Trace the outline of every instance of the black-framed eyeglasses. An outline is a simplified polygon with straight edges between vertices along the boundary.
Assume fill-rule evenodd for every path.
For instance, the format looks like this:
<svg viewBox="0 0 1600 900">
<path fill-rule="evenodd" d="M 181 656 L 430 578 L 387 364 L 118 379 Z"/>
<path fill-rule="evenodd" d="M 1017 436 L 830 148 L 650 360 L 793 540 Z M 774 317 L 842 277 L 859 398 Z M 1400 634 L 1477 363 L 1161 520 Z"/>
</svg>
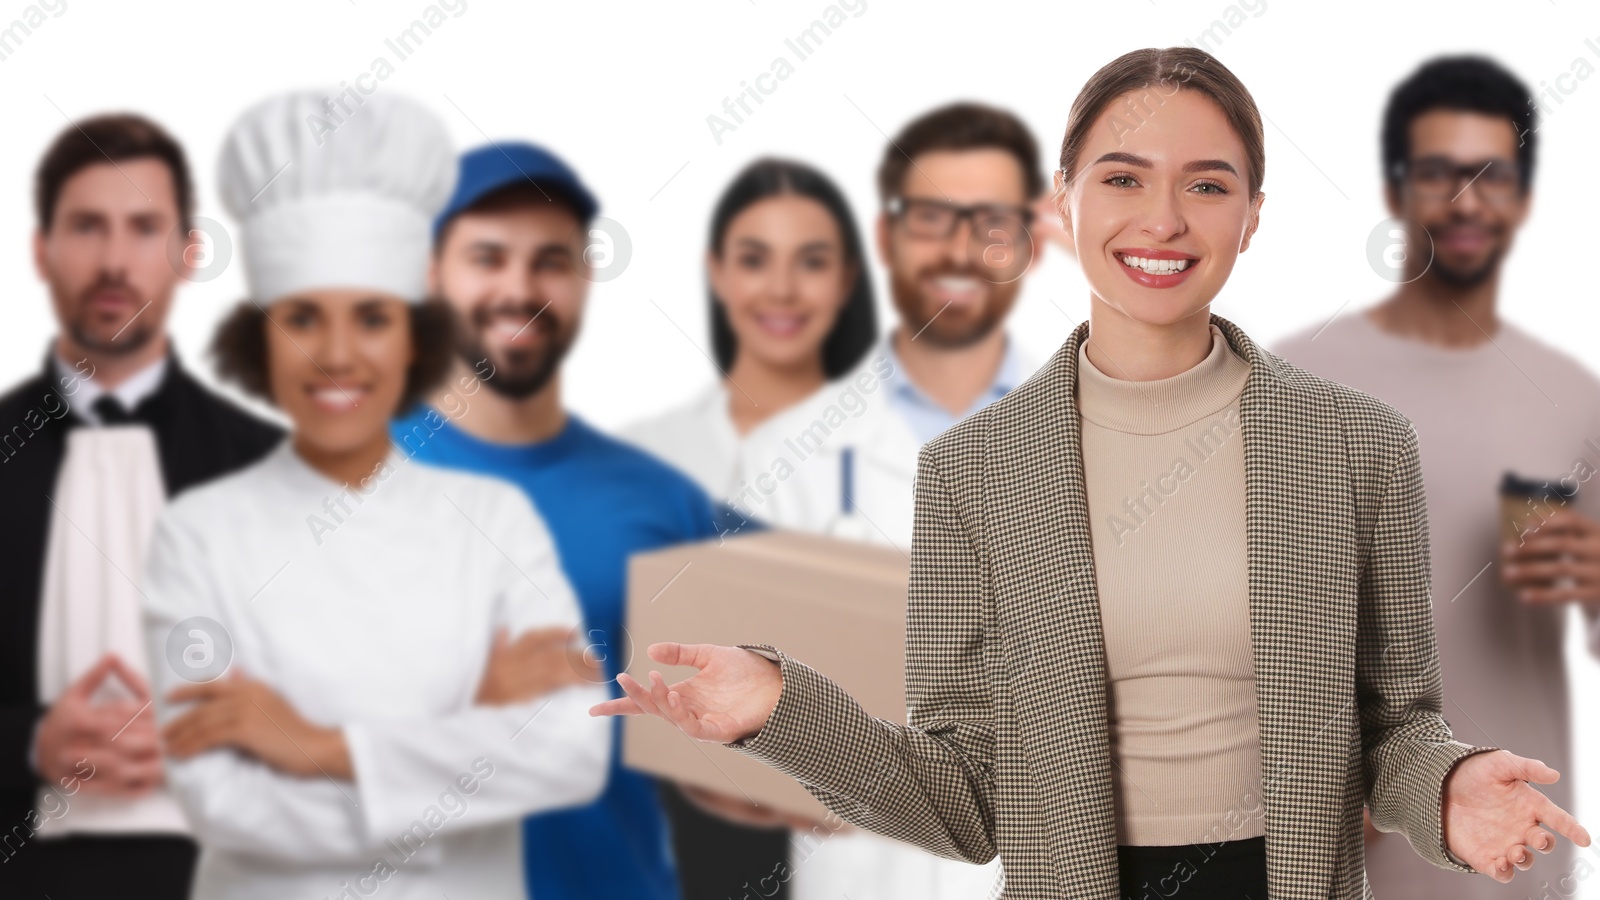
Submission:
<svg viewBox="0 0 1600 900">
<path fill-rule="evenodd" d="M 970 220 L 974 235 L 1017 237 L 1025 235 L 1034 218 L 1032 210 L 1027 207 L 998 204 L 961 205 L 940 200 L 896 196 L 889 199 L 886 205 L 888 212 L 913 236 L 921 238 L 947 238 L 954 234 L 963 219 Z"/>
<path fill-rule="evenodd" d="M 1395 174 L 1408 182 L 1415 193 L 1424 198 L 1434 200 L 1443 199 L 1453 201 L 1470 186 L 1485 202 L 1496 203 L 1508 202 L 1520 194 L 1522 189 L 1521 166 L 1517 161 L 1497 158 L 1464 163 L 1440 156 L 1432 156 L 1396 163 Z"/>
</svg>

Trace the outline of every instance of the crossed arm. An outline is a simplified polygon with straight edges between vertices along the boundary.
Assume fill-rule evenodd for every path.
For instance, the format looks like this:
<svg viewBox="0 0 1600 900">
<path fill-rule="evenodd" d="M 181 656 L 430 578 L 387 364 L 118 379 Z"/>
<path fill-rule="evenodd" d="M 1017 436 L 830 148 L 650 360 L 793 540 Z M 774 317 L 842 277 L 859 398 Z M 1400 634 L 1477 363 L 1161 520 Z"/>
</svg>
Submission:
<svg viewBox="0 0 1600 900">
<path fill-rule="evenodd" d="M 294 864 L 371 862 L 373 851 L 434 813 L 430 831 L 473 828 L 592 800 L 604 786 L 611 747 L 611 729 L 583 712 L 607 693 L 597 676 L 565 679 L 544 696 L 503 696 L 500 704 L 476 704 L 440 714 L 380 718 L 332 725 L 308 722 L 269 686 L 246 676 L 193 686 L 178 678 L 172 666 L 157 666 L 152 674 L 157 711 L 169 742 L 168 782 L 207 847 Z M 164 519 L 156 532 L 146 578 L 148 644 L 159 655 L 169 632 L 188 617 L 206 616 L 221 624 L 232 621 L 219 598 L 225 596 L 201 561 L 207 559 L 203 538 L 182 523 Z M 538 522 L 523 520 L 503 543 L 521 553 L 515 565 L 507 561 L 501 623 L 519 629 L 555 623 L 563 632 L 582 621 L 577 605 Z M 465 815 L 465 798 L 458 791 L 471 794 L 471 815 Z M 545 586 L 538 593 L 530 578 Z"/>
</svg>

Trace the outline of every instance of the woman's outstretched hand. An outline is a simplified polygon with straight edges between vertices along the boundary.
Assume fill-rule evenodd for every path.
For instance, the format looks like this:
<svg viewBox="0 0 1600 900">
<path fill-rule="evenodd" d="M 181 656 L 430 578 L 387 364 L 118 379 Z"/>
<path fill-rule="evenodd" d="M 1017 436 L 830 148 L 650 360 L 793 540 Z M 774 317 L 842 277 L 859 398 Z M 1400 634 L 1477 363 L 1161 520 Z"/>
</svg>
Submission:
<svg viewBox="0 0 1600 900">
<path fill-rule="evenodd" d="M 1546 854 L 1556 845 L 1552 831 L 1585 848 L 1591 843 L 1589 833 L 1569 814 L 1528 783 L 1549 784 L 1557 782 L 1560 774 L 1539 761 L 1526 759 L 1502 750 L 1471 755 L 1457 762 L 1444 782 L 1443 823 L 1446 847 L 1461 861 L 1505 884 L 1511 881 L 1515 870 L 1527 871 L 1533 863 L 1532 849 Z"/>
<path fill-rule="evenodd" d="M 650 713 L 671 722 L 690 737 L 701 741 L 727 743 L 757 734 L 775 707 L 783 686 L 779 665 L 750 650 L 718 645 L 659 642 L 647 647 L 648 658 L 667 666 L 682 665 L 699 669 L 699 673 L 669 687 L 657 670 L 649 671 L 650 684 L 645 686 L 623 672 L 616 678 L 626 695 L 590 707 L 591 716 Z"/>
</svg>

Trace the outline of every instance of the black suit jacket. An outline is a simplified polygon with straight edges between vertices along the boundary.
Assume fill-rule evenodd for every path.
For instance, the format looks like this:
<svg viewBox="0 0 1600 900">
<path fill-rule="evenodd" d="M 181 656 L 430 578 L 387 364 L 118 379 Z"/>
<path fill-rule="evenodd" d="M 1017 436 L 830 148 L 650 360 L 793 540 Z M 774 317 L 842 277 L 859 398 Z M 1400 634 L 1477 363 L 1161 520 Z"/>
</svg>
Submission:
<svg viewBox="0 0 1600 900">
<path fill-rule="evenodd" d="M 41 584 L 51 502 L 70 430 L 88 425 L 75 408 L 76 383 L 62 384 L 48 353 L 42 372 L 0 397 L 0 538 L 0 571 L 5 575 L 0 604 L 0 831 L 22 826 L 40 784 L 28 760 L 35 725 L 45 711 L 37 699 L 37 648 Z M 283 437 L 282 429 L 259 419 L 201 386 L 171 354 L 162 383 L 134 411 L 155 433 L 163 479 L 169 496 L 258 460 Z"/>
</svg>

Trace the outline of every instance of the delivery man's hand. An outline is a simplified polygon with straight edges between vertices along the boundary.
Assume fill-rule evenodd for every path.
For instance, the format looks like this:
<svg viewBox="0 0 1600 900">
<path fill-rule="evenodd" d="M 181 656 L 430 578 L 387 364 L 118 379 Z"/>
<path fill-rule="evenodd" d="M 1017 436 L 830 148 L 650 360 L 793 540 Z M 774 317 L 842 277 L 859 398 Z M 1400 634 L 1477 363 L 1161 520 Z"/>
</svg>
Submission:
<svg viewBox="0 0 1600 900">
<path fill-rule="evenodd" d="M 832 821 L 816 820 L 785 813 L 757 804 L 746 798 L 732 796 L 687 784 L 677 784 L 679 791 L 688 800 L 703 811 L 735 823 L 762 828 L 787 828 L 824 835 L 831 833 L 857 831 L 857 827 L 840 819 Z"/>
<path fill-rule="evenodd" d="M 664 665 L 688 665 L 700 670 L 696 675 L 669 687 L 657 671 L 650 671 L 650 686 L 642 685 L 624 672 L 616 678 L 626 695 L 592 706 L 589 711 L 592 716 L 649 713 L 671 722 L 690 737 L 701 741 L 726 743 L 757 734 L 775 707 L 783 686 L 779 665 L 752 651 L 741 648 L 707 644 L 660 642 L 647 647 L 648 658 Z"/>
</svg>

